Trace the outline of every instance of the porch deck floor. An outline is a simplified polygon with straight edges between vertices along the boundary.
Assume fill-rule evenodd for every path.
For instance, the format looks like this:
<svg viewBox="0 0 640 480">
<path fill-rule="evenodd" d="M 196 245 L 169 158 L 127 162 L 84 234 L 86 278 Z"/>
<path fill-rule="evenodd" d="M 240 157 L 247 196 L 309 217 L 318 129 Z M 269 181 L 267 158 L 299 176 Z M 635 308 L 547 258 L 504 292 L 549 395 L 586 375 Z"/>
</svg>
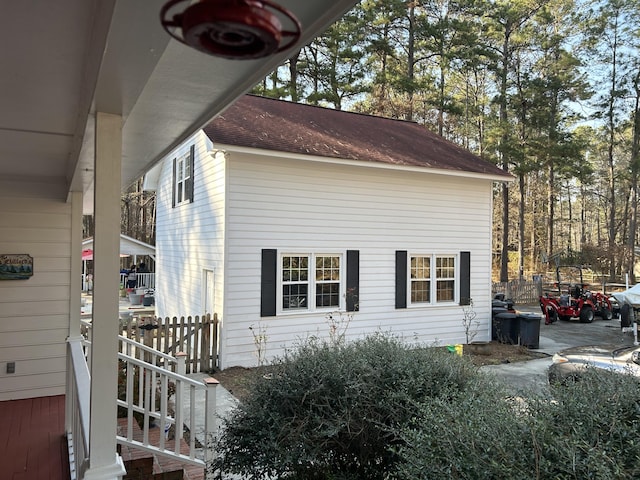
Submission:
<svg viewBox="0 0 640 480">
<path fill-rule="evenodd" d="M 64 424 L 65 408 L 65 396 L 40 397 L 0 402 L 0 478 L 10 480 L 66 480 L 70 477 Z"/>
</svg>

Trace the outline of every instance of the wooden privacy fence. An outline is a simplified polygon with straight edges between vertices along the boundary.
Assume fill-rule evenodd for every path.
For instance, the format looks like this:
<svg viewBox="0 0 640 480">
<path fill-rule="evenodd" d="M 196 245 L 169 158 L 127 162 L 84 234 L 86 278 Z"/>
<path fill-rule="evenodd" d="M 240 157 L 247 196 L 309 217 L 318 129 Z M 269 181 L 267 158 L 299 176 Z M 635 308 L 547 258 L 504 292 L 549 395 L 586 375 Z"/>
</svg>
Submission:
<svg viewBox="0 0 640 480">
<path fill-rule="evenodd" d="M 214 312 L 213 317 L 209 314 L 201 316 L 173 318 L 147 317 L 131 318 L 127 320 L 121 320 L 121 335 L 155 349 L 166 354 L 174 356 L 179 352 L 186 354 L 186 373 L 210 372 L 218 367 L 219 322 L 218 315 Z"/>
<path fill-rule="evenodd" d="M 512 299 L 517 304 L 537 304 L 542 293 L 542 281 L 513 280 L 509 282 L 496 282 L 492 284 L 492 292 L 493 296 L 499 293 L 504 294 L 506 299 Z"/>
</svg>

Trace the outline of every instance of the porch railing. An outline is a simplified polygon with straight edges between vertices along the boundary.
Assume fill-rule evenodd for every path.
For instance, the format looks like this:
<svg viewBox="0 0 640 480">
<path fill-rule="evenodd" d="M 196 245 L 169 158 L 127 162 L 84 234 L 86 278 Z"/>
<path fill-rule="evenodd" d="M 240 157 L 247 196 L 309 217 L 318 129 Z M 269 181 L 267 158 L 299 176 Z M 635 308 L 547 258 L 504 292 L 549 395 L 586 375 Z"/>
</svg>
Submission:
<svg viewBox="0 0 640 480">
<path fill-rule="evenodd" d="M 216 400 L 216 392 L 217 380 L 205 379 L 204 383 L 196 381 L 184 376 L 184 357 L 178 357 L 178 374 L 123 353 L 119 353 L 118 357 L 126 384 L 124 399 L 117 399 L 118 406 L 126 411 L 127 426 L 125 432 L 118 432 L 117 442 L 156 454 L 172 457 L 183 462 L 201 466 L 206 470 L 207 463 L 213 457 L 210 452 L 215 432 Z M 197 458 L 196 433 L 202 427 L 205 440 L 203 458 Z M 205 423 L 203 427 L 196 424 L 196 403 L 205 407 Z M 155 442 L 150 438 L 149 431 L 156 424 L 164 431 Z M 142 438 L 134 439 L 134 422 L 138 422 L 142 430 Z M 185 415 L 185 399 L 189 404 L 189 414 Z M 189 438 L 185 439 L 185 428 L 189 433 Z M 144 346 L 134 346 L 145 351 Z"/>
<path fill-rule="evenodd" d="M 84 338 L 80 337 L 67 339 L 67 383 L 69 390 L 67 394 L 67 414 L 66 429 L 70 466 L 71 480 L 82 479 L 88 465 L 89 445 L 90 393 L 90 374 L 83 349 Z"/>
<path fill-rule="evenodd" d="M 137 281 L 136 288 L 144 288 L 155 289 L 155 272 L 150 272 L 148 273 L 137 273 L 136 276 Z M 87 274 L 82 274 L 82 291 L 84 292 L 91 291 L 93 288 L 92 278 Z M 128 275 L 121 272 L 120 277 L 120 285 L 126 287 L 127 283 Z"/>
<path fill-rule="evenodd" d="M 150 288 L 155 289 L 155 274 L 153 271 L 148 273 L 136 273 L 136 288 Z M 124 273 L 120 273 L 120 284 L 126 288 L 127 286 L 128 274 Z"/>
<path fill-rule="evenodd" d="M 207 467 L 213 458 L 213 446 L 216 424 L 216 389 L 218 382 L 211 378 L 198 381 L 186 377 L 186 354 L 179 352 L 174 356 L 162 352 L 129 338 L 119 335 L 119 396 L 117 403 L 122 417 L 126 419 L 126 429 L 117 433 L 117 443 L 176 459 L 182 462 L 202 466 L 208 476 L 211 469 Z M 74 364 L 79 364 L 80 373 L 86 370 L 86 387 L 79 392 L 86 392 L 86 408 L 85 421 L 78 426 L 86 425 L 79 433 L 88 432 L 89 418 L 89 364 L 91 356 L 92 323 L 82 319 L 81 326 L 83 337 L 73 342 Z M 205 443 L 202 447 L 204 454 L 197 458 L 196 433 L 202 433 Z M 163 429 L 164 435 L 159 435 L 158 440 L 150 438 L 150 429 L 156 424 Z M 196 404 L 204 408 L 204 425 L 197 424 Z M 85 442 L 85 446 L 74 447 L 74 451 L 81 453 L 80 458 L 85 458 L 88 447 Z M 141 439 L 134 434 L 134 422 L 138 423 L 142 431 Z M 73 439 L 81 436 L 74 432 Z M 83 463 L 77 468 L 86 468 Z M 190 435 L 185 439 L 185 431 Z"/>
</svg>

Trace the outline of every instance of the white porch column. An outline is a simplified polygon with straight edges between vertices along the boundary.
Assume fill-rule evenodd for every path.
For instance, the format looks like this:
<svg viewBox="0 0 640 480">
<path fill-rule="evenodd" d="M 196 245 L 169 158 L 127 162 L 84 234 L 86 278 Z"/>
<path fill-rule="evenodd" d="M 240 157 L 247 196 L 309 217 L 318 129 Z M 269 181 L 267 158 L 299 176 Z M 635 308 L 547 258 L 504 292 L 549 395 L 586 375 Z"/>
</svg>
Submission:
<svg viewBox="0 0 640 480">
<path fill-rule="evenodd" d="M 94 212 L 95 227 L 94 244 L 94 273 L 93 318 L 93 339 L 91 353 L 91 413 L 89 441 L 90 454 L 89 467 L 83 478 L 90 480 L 118 480 L 126 473 L 121 458 L 116 452 L 117 347 L 119 300 L 120 195 L 121 190 L 122 126 L 121 116 L 97 112 L 95 132 L 95 159 Z"/>
</svg>

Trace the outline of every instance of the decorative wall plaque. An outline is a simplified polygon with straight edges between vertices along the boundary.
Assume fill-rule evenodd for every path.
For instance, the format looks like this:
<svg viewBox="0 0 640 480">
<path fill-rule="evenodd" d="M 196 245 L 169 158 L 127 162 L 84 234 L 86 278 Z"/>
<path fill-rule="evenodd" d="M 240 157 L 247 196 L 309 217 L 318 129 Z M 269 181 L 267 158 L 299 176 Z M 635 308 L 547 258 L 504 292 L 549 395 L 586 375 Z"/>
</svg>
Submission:
<svg viewBox="0 0 640 480">
<path fill-rule="evenodd" d="M 16 280 L 27 279 L 33 275 L 33 258 L 27 254 L 0 254 L 0 280 Z"/>
</svg>

